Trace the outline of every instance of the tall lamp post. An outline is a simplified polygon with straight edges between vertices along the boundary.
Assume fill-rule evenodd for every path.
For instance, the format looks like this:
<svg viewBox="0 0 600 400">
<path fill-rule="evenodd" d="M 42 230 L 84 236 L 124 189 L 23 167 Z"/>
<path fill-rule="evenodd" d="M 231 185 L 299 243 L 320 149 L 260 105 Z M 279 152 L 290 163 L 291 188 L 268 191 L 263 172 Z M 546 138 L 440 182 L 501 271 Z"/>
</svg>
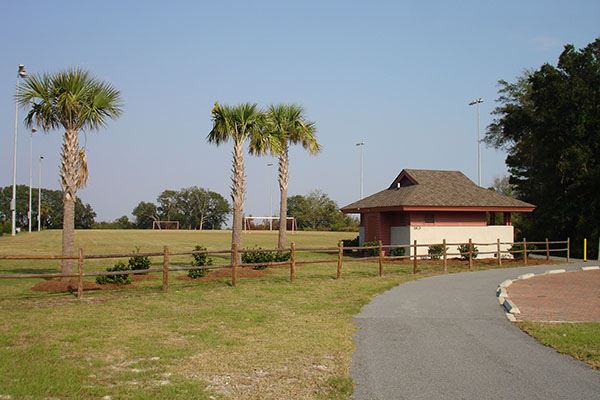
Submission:
<svg viewBox="0 0 600 400">
<path fill-rule="evenodd" d="M 39 161 L 38 182 L 38 213 L 37 217 L 38 227 L 38 232 L 42 231 L 41 230 L 41 174 L 42 168 L 41 170 L 42 160 L 45 158 L 41 155 L 40 154 Z"/>
<path fill-rule="evenodd" d="M 29 177 L 29 199 L 28 222 L 28 231 L 31 232 L 32 230 L 32 226 L 31 228 L 32 222 L 32 150 L 33 134 L 37 131 L 36 128 L 32 128 L 32 131 L 30 137 L 30 154 Z"/>
<path fill-rule="evenodd" d="M 269 188 L 270 205 L 269 212 L 269 219 L 270 229 L 272 232 L 272 218 L 273 214 L 272 209 L 272 174 L 273 168 L 272 170 L 273 163 L 268 163 L 267 166 L 268 166 L 270 171 Z"/>
<path fill-rule="evenodd" d="M 363 148 L 365 143 L 362 141 L 355 144 L 360 147 L 360 199 L 364 198 L 363 197 Z"/>
<path fill-rule="evenodd" d="M 483 98 L 479 98 L 475 100 L 474 100 L 469 103 L 470 106 L 476 104 L 477 106 L 477 126 L 478 136 L 477 140 L 478 148 L 478 186 L 482 187 L 481 186 L 481 151 L 480 146 L 481 142 L 480 135 L 480 104 L 484 102 Z"/>
<path fill-rule="evenodd" d="M 16 236 L 16 176 L 17 154 L 18 121 L 18 101 L 15 97 L 15 120 L 14 133 L 13 176 L 12 197 L 10 206 L 11 210 L 12 218 L 12 227 L 11 232 L 12 236 Z M 16 96 L 18 96 L 19 85 L 20 83 L 20 78 L 26 78 L 27 76 L 24 65 L 19 63 L 16 84 Z"/>
</svg>

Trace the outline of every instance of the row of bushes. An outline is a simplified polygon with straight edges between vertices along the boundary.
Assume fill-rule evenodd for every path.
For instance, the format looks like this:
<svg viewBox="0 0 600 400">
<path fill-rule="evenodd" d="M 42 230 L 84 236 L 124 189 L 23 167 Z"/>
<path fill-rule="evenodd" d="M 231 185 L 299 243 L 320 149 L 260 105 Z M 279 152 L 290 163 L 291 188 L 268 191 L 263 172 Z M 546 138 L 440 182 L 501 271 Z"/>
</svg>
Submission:
<svg viewBox="0 0 600 400">
<path fill-rule="evenodd" d="M 275 251 L 266 251 L 261 251 L 242 253 L 242 263 L 260 264 L 253 267 L 257 270 L 266 268 L 268 263 L 289 261 L 291 257 L 291 252 Z M 110 272 L 149 269 L 151 262 L 147 256 L 133 256 L 129 258 L 128 264 L 121 262 L 115 263 L 113 267 L 106 268 L 106 272 Z M 116 284 L 127 284 L 131 283 L 131 275 L 124 274 L 120 275 L 100 276 L 96 278 L 96 283 L 101 284 L 113 283 Z M 213 259 L 203 252 L 192 254 L 191 266 L 208 266 L 213 265 Z M 201 278 L 208 273 L 208 269 L 188 270 L 188 276 L 193 279 Z M 194 251 L 207 251 L 206 247 L 198 245 L 194 247 Z M 139 253 L 139 248 L 136 247 L 135 253 Z M 259 246 L 256 250 L 262 250 Z"/>
<path fill-rule="evenodd" d="M 433 259 L 439 259 L 443 256 L 444 248 L 441 244 L 439 245 L 433 245 L 428 247 L 428 255 Z M 508 251 L 517 260 L 524 258 L 523 249 L 523 244 L 517 243 L 510 247 Z M 463 260 L 468 260 L 469 246 L 468 244 L 462 244 L 457 246 L 457 251 L 463 254 L 459 257 Z M 406 249 L 405 247 L 391 247 L 389 253 L 390 255 L 396 257 L 405 255 Z M 344 247 L 360 247 L 359 240 L 359 235 L 355 239 L 346 239 L 342 241 Z M 367 249 L 362 250 L 364 255 L 369 256 L 378 256 L 380 250 L 376 249 Z M 379 242 L 375 241 L 370 242 L 365 242 L 362 247 L 367 247 L 378 246 Z M 477 258 L 479 251 L 476 245 L 472 245 L 472 254 L 473 258 Z M 532 244 L 527 244 L 527 250 L 529 251 L 536 250 L 536 246 Z M 450 247 L 446 247 L 446 251 L 447 253 Z"/>
<path fill-rule="evenodd" d="M 242 253 L 242 263 L 247 264 L 255 264 L 254 269 L 258 270 L 266 268 L 268 263 L 289 261 L 291 257 L 291 252 L 263 250 L 264 251 L 246 252 Z M 111 272 L 135 270 L 146 270 L 150 268 L 151 262 L 147 256 L 134 256 L 130 257 L 127 264 L 120 261 L 114 264 L 114 266 L 106 269 L 107 272 Z M 99 284 L 113 283 L 118 284 L 127 284 L 131 283 L 131 275 L 125 274 L 121 275 L 99 276 L 95 280 Z M 196 253 L 192 255 L 191 266 L 208 266 L 213 265 L 213 259 L 206 253 Z M 433 245 L 428 247 L 428 253 L 431 259 L 440 259 L 444 251 L 443 245 Z M 514 244 L 509 250 L 516 260 L 523 258 L 523 244 Z M 193 279 L 201 278 L 208 273 L 208 269 L 188 270 L 188 276 Z M 392 247 L 389 252 L 392 257 L 404 256 L 406 251 L 406 247 Z M 457 247 L 458 252 L 465 253 L 460 256 L 462 260 L 468 260 L 469 244 L 462 244 Z M 358 243 L 359 237 L 353 239 L 343 240 L 344 247 L 359 247 Z M 362 250 L 365 256 L 377 256 L 380 251 L 376 248 Z M 378 246 L 380 242 L 365 242 L 362 247 L 367 247 Z M 477 258 L 478 254 L 478 247 L 473 244 L 472 251 L 473 258 Z M 207 251 L 206 247 L 198 245 L 194 247 L 194 251 Z M 534 244 L 527 244 L 527 250 L 529 251 L 537 249 Z M 139 247 L 136 247 L 134 253 L 139 253 Z M 262 250 L 260 247 L 255 247 L 256 250 Z"/>
</svg>

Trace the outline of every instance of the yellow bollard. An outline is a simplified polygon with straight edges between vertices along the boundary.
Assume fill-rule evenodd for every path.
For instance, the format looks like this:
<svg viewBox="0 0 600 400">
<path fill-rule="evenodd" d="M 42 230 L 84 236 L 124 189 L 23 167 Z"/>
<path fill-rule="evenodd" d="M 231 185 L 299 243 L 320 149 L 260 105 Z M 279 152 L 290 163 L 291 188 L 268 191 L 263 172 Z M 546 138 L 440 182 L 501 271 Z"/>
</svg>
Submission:
<svg viewBox="0 0 600 400">
<path fill-rule="evenodd" d="M 587 240 L 588 239 L 584 238 L 584 256 L 583 258 L 585 263 L 587 260 Z"/>
</svg>

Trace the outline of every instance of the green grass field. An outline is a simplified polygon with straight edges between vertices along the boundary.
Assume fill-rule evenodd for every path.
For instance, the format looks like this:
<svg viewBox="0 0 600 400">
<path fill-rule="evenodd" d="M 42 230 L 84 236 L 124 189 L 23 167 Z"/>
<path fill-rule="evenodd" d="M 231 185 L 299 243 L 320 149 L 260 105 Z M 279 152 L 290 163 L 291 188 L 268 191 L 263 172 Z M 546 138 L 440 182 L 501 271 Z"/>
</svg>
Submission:
<svg viewBox="0 0 600 400">
<path fill-rule="evenodd" d="M 387 277 L 377 278 L 377 263 L 345 263 L 343 280 L 335 280 L 336 264 L 312 264 L 297 267 L 296 283 L 289 283 L 289 269 L 277 268 L 260 278 L 238 280 L 238 288 L 231 287 L 229 278 L 205 282 L 193 282 L 176 279 L 177 273 L 170 274 L 169 293 L 160 293 L 161 279 L 138 282 L 131 289 L 86 292 L 82 302 L 69 293 L 40 293 L 29 290 L 39 279 L 0 279 L 0 395 L 15 398 L 98 398 L 105 396 L 122 399 L 161 398 L 304 398 L 326 399 L 348 398 L 352 390 L 349 372 L 353 327 L 351 319 L 373 296 L 414 277 L 407 274 L 410 266 L 386 265 Z M 231 232 L 195 231 L 100 231 L 76 231 L 76 246 L 84 248 L 86 254 L 129 253 L 137 246 L 144 252 L 161 251 L 165 244 L 173 251 L 187 251 L 200 244 L 212 249 L 228 249 Z M 0 237 L 0 254 L 59 254 L 61 235 L 60 230 Z M 335 246 L 338 240 L 355 237 L 356 233 L 303 232 L 288 236 L 298 247 Z M 59 272 L 60 262 L 0 260 L 0 274 L 18 273 Z M 252 232 L 243 236 L 244 247 L 276 247 L 277 232 Z M 103 270 L 117 260 L 90 260 L 85 262 L 85 271 Z M 312 252 L 299 255 L 300 259 L 335 258 L 336 252 Z M 189 264 L 190 255 L 172 258 L 173 265 Z M 152 261 L 161 266 L 162 259 L 158 257 Z"/>
<path fill-rule="evenodd" d="M 110 397 L 114 399 L 179 398 L 275 399 L 292 398 L 323 399 L 348 399 L 353 389 L 348 369 L 353 348 L 352 335 L 355 329 L 350 319 L 373 297 L 403 282 L 440 272 L 441 266 L 422 262 L 418 276 L 411 275 L 412 265 L 385 263 L 385 277 L 377 277 L 378 263 L 354 262 L 344 264 L 342 280 L 336 280 L 336 263 L 297 266 L 296 282 L 290 284 L 288 268 L 269 268 L 270 273 L 258 278 L 240 278 L 235 289 L 229 277 L 203 282 L 176 279 L 185 272 L 170 273 L 168 293 L 161 293 L 161 278 L 136 282 L 134 288 L 85 292 L 83 301 L 79 301 L 70 293 L 39 293 L 30 290 L 40 279 L 0 279 L 0 398 L 53 398 L 70 399 Z M 139 247 L 141 252 L 160 252 L 166 244 L 172 251 L 190 251 L 198 244 L 213 250 L 230 248 L 231 231 L 189 231 L 83 230 L 76 232 L 76 246 L 83 248 L 86 254 L 128 253 Z M 60 254 L 60 230 L 0 237 L 0 254 Z M 287 237 L 299 247 L 336 247 L 338 240 L 356 237 L 356 233 L 300 232 Z M 0 260 L 0 274 L 60 272 L 60 263 L 55 261 Z M 276 231 L 244 233 L 243 247 L 275 248 L 277 241 Z M 337 251 L 297 252 L 298 260 L 336 259 Z M 84 271 L 101 271 L 118 260 L 86 260 Z M 189 265 L 192 256 L 171 257 L 171 265 Z M 449 272 L 466 271 L 465 262 L 451 261 Z M 228 263 L 228 256 L 215 257 L 215 263 Z M 155 257 L 153 267 L 162 266 L 162 257 Z"/>
</svg>

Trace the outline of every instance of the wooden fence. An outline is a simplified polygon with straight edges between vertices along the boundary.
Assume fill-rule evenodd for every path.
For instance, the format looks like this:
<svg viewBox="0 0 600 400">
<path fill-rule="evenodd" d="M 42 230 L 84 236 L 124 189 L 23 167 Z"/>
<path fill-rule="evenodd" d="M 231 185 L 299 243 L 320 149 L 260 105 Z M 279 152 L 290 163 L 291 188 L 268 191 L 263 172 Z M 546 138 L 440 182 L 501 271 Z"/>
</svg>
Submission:
<svg viewBox="0 0 600 400">
<path fill-rule="evenodd" d="M 280 249 L 239 249 L 234 244 L 231 250 L 210 250 L 175 252 L 170 252 L 168 246 L 164 246 L 163 252 L 85 255 L 83 249 L 79 249 L 77 256 L 62 256 L 46 255 L 38 256 L 16 255 L 0 255 L 0 260 L 77 260 L 77 273 L 67 274 L 14 274 L 0 275 L 0 279 L 59 278 L 77 278 L 77 298 L 81 299 L 83 295 L 83 277 L 142 274 L 162 272 L 162 292 L 168 292 L 169 272 L 208 269 L 231 268 L 231 274 L 232 286 L 237 286 L 237 277 L 238 269 L 242 267 L 271 266 L 290 266 L 290 281 L 294 283 L 296 267 L 300 265 L 332 263 L 337 263 L 336 279 L 342 279 L 343 262 L 378 262 L 378 275 L 383 277 L 383 265 L 384 261 L 407 260 L 412 260 L 413 265 L 412 274 L 418 273 L 418 259 L 442 259 L 443 271 L 447 272 L 447 257 L 458 256 L 467 258 L 469 270 L 473 269 L 474 247 L 496 245 L 496 251 L 490 252 L 480 252 L 476 254 L 494 254 L 498 266 L 502 266 L 502 255 L 509 255 L 522 254 L 525 266 L 528 262 L 528 257 L 533 253 L 544 253 L 548 261 L 552 252 L 566 252 L 566 260 L 570 262 L 570 238 L 565 241 L 557 241 L 529 242 L 525 239 L 521 242 L 502 242 L 498 239 L 495 243 L 473 243 L 471 239 L 466 243 L 447 243 L 445 238 L 442 243 L 428 244 L 419 244 L 416 240 L 410 245 L 382 245 L 381 241 L 375 246 L 353 247 L 344 247 L 342 240 L 334 247 L 296 248 L 293 241 L 290 248 Z M 101 259 L 128 258 L 133 256 L 162 257 L 162 268 L 155 268 L 140 270 L 115 271 L 107 272 L 84 272 L 84 260 Z M 204 266 L 169 266 L 169 256 L 191 255 L 195 254 L 230 254 L 232 263 L 228 264 Z M 240 253 L 265 252 L 290 252 L 290 261 L 259 263 L 238 263 Z M 337 251 L 336 259 L 297 260 L 297 253 L 303 251 Z M 393 248 L 413 249 L 413 255 L 393 256 L 385 255 L 385 250 Z M 372 256 L 352 258 L 344 257 L 344 251 L 360 251 L 364 253 L 370 250 L 376 250 L 377 255 Z M 442 246 L 442 251 L 438 254 L 417 254 L 418 247 Z M 465 246 L 469 251 L 451 253 L 447 252 L 447 246 Z M 501 245 L 522 245 L 523 250 L 501 250 Z M 544 249 L 527 249 L 528 245 L 543 245 Z M 567 248 L 551 248 L 551 245 L 563 245 Z"/>
</svg>

